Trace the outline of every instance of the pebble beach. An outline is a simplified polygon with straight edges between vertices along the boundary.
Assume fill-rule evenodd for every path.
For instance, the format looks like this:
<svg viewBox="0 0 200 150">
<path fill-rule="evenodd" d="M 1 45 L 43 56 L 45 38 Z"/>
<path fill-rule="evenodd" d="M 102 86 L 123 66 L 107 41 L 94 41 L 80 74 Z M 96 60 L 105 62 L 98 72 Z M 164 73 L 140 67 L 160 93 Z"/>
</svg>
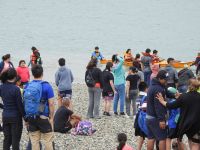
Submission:
<svg viewBox="0 0 200 150">
<path fill-rule="evenodd" d="M 133 147 L 135 150 L 137 143 L 137 139 L 134 135 L 134 126 L 133 128 L 134 123 L 133 118 L 127 118 L 120 116 L 114 117 L 116 116 L 104 116 L 102 115 L 103 111 L 103 98 L 101 101 L 101 105 L 100 109 L 101 119 L 89 119 L 93 124 L 93 128 L 97 130 L 92 136 L 81 136 L 77 135 L 75 136 L 70 133 L 66 134 L 55 133 L 55 149 L 58 150 L 114 150 L 118 144 L 117 141 L 117 134 L 123 132 L 127 134 L 128 138 L 128 139 L 127 143 Z M 82 116 L 83 121 L 84 120 L 88 120 L 86 118 L 87 109 L 88 105 L 88 94 L 86 85 L 82 84 L 74 84 L 73 87 L 73 95 L 72 99 L 73 103 L 73 109 L 74 113 L 79 115 Z M 25 150 L 28 142 L 28 133 L 26 129 L 24 127 L 21 140 L 20 147 L 21 150 Z M 3 141 L 4 137 L 2 131 L 0 134 L 0 150 L 4 149 L 3 148 Z M 56 87 L 52 84 L 54 88 L 55 96 L 56 98 L 57 92 Z M 143 148 L 146 149 L 146 146 Z M 2 119 L 1 117 L 0 120 Z"/>
</svg>

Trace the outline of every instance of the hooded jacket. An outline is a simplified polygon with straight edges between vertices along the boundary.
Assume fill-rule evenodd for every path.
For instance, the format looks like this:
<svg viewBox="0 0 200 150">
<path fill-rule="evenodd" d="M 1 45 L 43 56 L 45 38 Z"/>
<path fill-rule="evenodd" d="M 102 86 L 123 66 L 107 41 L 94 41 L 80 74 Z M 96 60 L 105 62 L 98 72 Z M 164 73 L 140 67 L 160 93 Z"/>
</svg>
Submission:
<svg viewBox="0 0 200 150">
<path fill-rule="evenodd" d="M 161 93 L 163 96 L 164 98 L 166 95 L 166 91 L 164 86 L 160 84 L 160 82 L 155 78 L 152 79 L 152 84 L 149 89 L 147 95 L 147 114 L 158 119 L 160 121 L 165 121 L 166 119 L 167 109 L 160 103 L 158 99 L 156 99 L 156 95 L 159 93 Z"/>
<path fill-rule="evenodd" d="M 65 66 L 63 66 L 59 68 L 55 75 L 55 80 L 57 87 L 58 85 L 58 90 L 61 91 L 71 90 L 72 88 L 72 83 L 74 79 L 73 75 L 70 69 Z"/>
</svg>

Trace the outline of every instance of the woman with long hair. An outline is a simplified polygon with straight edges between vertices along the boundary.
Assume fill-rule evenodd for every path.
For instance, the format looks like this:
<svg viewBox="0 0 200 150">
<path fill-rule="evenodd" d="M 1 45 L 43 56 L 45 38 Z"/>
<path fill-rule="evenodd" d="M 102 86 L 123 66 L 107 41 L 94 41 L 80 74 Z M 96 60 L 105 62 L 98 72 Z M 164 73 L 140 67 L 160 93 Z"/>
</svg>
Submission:
<svg viewBox="0 0 200 150">
<path fill-rule="evenodd" d="M 104 85 L 102 95 L 104 99 L 104 115 L 110 116 L 110 112 L 109 114 L 110 111 L 111 103 L 113 99 L 115 91 L 114 84 L 114 78 L 112 72 L 111 74 L 113 64 L 111 63 L 113 62 L 108 62 L 106 65 L 106 67 L 104 71 L 103 72 L 103 77 Z"/>
<path fill-rule="evenodd" d="M 3 72 L 0 78 L 0 79 L 3 84 L 1 85 L 0 86 L 0 96 L 2 99 L 4 106 L 2 117 L 3 119 L 3 128 L 4 138 L 3 145 L 3 149 L 6 150 L 10 149 L 11 145 L 13 150 L 19 150 L 20 145 L 19 145 L 21 137 L 23 127 L 22 118 L 23 117 L 25 116 L 25 113 L 22 101 L 21 93 L 19 88 L 15 85 L 17 74 L 16 70 L 13 68 L 11 68 L 4 72 Z"/>
<path fill-rule="evenodd" d="M 102 71 L 98 68 L 97 67 L 97 59 L 91 59 L 87 66 L 85 76 L 85 80 L 86 84 L 88 87 L 89 99 L 89 103 L 87 115 L 87 118 L 91 118 L 100 119 L 99 112 L 100 103 L 102 88 L 103 88 L 103 84 Z"/>
</svg>

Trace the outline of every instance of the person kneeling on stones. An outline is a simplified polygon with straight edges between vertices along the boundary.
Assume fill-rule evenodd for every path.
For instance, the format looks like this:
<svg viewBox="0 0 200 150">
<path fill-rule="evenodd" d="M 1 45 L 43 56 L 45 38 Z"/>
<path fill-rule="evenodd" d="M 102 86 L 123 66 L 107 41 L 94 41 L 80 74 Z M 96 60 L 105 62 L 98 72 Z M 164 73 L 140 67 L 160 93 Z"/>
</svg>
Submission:
<svg viewBox="0 0 200 150">
<path fill-rule="evenodd" d="M 70 103 L 70 98 L 68 97 L 63 97 L 62 102 L 62 106 L 60 107 L 59 108 L 56 112 L 54 119 L 54 130 L 55 132 L 66 133 L 77 125 L 81 119 L 82 118 L 78 116 L 73 114 L 73 112 L 69 109 Z"/>
</svg>

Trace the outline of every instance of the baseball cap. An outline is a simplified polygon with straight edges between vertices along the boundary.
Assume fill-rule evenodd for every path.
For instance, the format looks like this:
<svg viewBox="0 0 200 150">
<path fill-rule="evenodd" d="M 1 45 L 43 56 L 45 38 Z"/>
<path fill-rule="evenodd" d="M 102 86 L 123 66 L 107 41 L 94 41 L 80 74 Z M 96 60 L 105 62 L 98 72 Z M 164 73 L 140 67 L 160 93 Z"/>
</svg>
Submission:
<svg viewBox="0 0 200 150">
<path fill-rule="evenodd" d="M 157 75 L 156 78 L 158 79 L 162 79 L 167 80 L 168 76 L 169 76 L 167 72 L 168 71 L 162 70 L 160 70 Z"/>
</svg>

